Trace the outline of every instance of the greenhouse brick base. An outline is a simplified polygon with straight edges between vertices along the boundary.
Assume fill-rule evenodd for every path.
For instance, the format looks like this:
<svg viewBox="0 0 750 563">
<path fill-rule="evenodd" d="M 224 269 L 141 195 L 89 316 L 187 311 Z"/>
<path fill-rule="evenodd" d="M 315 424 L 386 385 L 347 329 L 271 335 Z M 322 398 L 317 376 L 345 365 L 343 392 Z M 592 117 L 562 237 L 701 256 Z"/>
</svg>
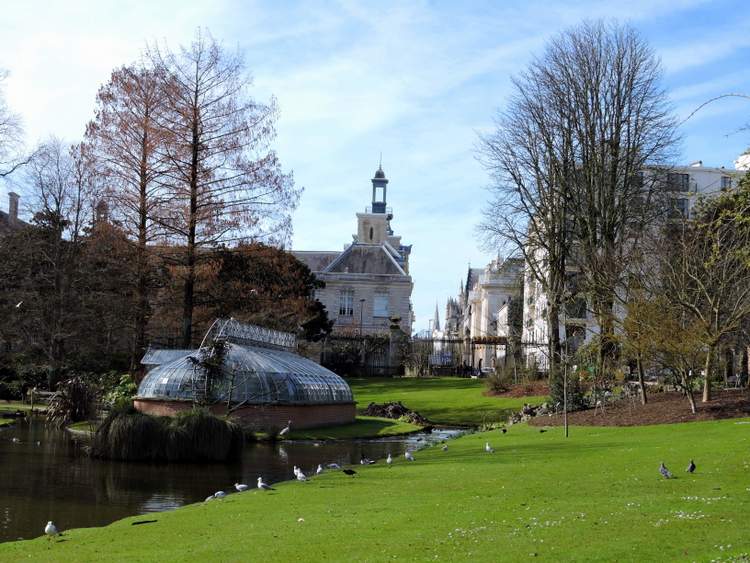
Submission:
<svg viewBox="0 0 750 563">
<path fill-rule="evenodd" d="M 272 431 L 284 428 L 291 419 L 293 429 L 301 429 L 348 424 L 354 422 L 356 412 L 354 403 L 339 403 L 335 404 L 293 405 L 246 405 L 233 412 L 232 416 L 244 429 L 266 429 Z M 150 400 L 141 398 L 134 401 L 135 408 L 141 412 L 157 416 L 174 416 L 179 412 L 193 408 L 193 403 L 189 401 Z M 213 405 L 210 410 L 216 415 L 224 415 L 226 411 L 225 405 Z"/>
</svg>

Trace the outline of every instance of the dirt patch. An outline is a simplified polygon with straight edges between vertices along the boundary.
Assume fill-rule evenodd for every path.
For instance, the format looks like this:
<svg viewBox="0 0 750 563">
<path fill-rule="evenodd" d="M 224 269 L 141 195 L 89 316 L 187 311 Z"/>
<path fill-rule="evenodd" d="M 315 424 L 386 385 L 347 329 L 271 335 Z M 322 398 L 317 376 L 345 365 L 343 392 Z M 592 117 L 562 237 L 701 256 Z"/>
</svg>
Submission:
<svg viewBox="0 0 750 563">
<path fill-rule="evenodd" d="M 483 395 L 491 397 L 508 397 L 517 398 L 529 396 L 549 396 L 549 387 L 546 381 L 538 380 L 540 381 L 535 381 L 514 385 L 507 391 L 499 393 L 489 390 L 484 391 Z"/>
<path fill-rule="evenodd" d="M 371 402 L 365 410 L 363 414 L 369 416 L 373 416 L 399 420 L 403 420 L 407 422 L 421 426 L 430 426 L 431 424 L 427 419 L 417 412 L 409 409 L 400 402 L 394 402 L 379 404 Z"/>
<path fill-rule="evenodd" d="M 647 405 L 641 405 L 639 401 L 624 400 L 605 406 L 603 412 L 600 408 L 568 413 L 568 421 L 571 425 L 594 426 L 631 426 L 676 423 L 744 417 L 750 417 L 750 393 L 746 390 L 729 390 L 715 393 L 714 399 L 707 403 L 700 403 L 700 395 L 696 395 L 696 414 L 692 414 L 687 400 L 681 393 L 672 392 L 649 395 Z M 537 426 L 553 426 L 562 425 L 563 419 L 561 414 L 549 416 L 540 416 L 530 420 L 530 424 Z"/>
</svg>

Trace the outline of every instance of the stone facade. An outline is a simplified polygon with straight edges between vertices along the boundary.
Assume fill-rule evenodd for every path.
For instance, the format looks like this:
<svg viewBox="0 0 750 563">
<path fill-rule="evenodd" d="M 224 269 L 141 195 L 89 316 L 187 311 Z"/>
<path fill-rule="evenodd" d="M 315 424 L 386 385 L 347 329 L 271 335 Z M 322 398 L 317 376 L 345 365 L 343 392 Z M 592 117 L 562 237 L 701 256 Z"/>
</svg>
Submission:
<svg viewBox="0 0 750 563">
<path fill-rule="evenodd" d="M 402 244 L 400 236 L 396 236 L 391 228 L 392 212 L 386 205 L 386 190 L 388 182 L 381 167 L 376 172 L 372 182 L 372 205 L 362 213 L 357 213 L 357 234 L 353 236 L 353 242 L 342 251 L 292 251 L 293 255 L 308 266 L 318 279 L 325 283 L 325 287 L 316 291 L 316 297 L 326 308 L 329 318 L 334 321 L 334 334 L 388 334 L 391 318 L 398 317 L 401 329 L 408 335 L 412 333 L 413 314 L 411 302 L 413 283 L 409 271 L 409 259 L 411 247 Z"/>
</svg>

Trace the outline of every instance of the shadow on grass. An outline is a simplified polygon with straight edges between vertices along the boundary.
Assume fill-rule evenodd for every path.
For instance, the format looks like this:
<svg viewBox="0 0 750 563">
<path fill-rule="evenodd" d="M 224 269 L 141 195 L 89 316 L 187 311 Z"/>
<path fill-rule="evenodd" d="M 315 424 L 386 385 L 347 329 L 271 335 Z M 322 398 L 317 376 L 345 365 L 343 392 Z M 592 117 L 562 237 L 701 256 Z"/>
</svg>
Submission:
<svg viewBox="0 0 750 563">
<path fill-rule="evenodd" d="M 406 434 L 422 430 L 419 426 L 390 419 L 375 417 L 358 416 L 354 423 L 346 425 L 310 429 L 290 432 L 289 440 L 335 440 L 378 437 Z"/>
</svg>

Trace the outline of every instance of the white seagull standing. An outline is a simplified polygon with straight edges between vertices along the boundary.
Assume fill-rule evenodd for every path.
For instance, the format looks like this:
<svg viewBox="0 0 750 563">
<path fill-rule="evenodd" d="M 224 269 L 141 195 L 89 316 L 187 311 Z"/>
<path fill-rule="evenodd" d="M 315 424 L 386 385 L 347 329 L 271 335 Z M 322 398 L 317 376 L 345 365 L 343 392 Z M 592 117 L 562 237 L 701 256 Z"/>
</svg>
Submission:
<svg viewBox="0 0 750 563">
<path fill-rule="evenodd" d="M 321 464 L 318 464 L 316 472 L 316 475 L 322 474 L 324 470 Z"/>
<path fill-rule="evenodd" d="M 490 453 L 494 453 L 494 448 L 491 447 L 488 441 L 485 444 L 485 452 Z"/>
<path fill-rule="evenodd" d="M 249 488 L 247 484 L 243 484 L 235 483 L 234 485 L 235 489 L 239 492 L 243 492 L 247 490 Z"/>
<path fill-rule="evenodd" d="M 52 521 L 48 521 L 47 525 L 45 527 L 44 531 L 45 535 L 49 538 L 47 539 L 50 540 L 58 535 L 58 530 Z"/>
<path fill-rule="evenodd" d="M 415 459 L 411 453 L 412 452 L 406 451 L 404 455 L 405 459 L 408 461 L 415 461 Z"/>
<path fill-rule="evenodd" d="M 293 421 L 289 420 L 287 426 L 282 429 L 279 433 L 278 435 L 281 437 L 285 436 L 286 435 L 290 432 L 290 429 L 292 422 Z"/>
<path fill-rule="evenodd" d="M 263 481 L 262 477 L 258 477 L 257 482 L 257 488 L 263 490 L 276 490 L 270 486 Z"/>
<path fill-rule="evenodd" d="M 389 467 L 392 465 L 393 461 L 392 457 L 390 451 L 386 459 L 386 462 Z"/>
<path fill-rule="evenodd" d="M 298 469 L 296 476 L 297 480 L 301 482 L 303 482 L 307 481 L 307 477 L 305 475 L 302 471 Z"/>
</svg>

